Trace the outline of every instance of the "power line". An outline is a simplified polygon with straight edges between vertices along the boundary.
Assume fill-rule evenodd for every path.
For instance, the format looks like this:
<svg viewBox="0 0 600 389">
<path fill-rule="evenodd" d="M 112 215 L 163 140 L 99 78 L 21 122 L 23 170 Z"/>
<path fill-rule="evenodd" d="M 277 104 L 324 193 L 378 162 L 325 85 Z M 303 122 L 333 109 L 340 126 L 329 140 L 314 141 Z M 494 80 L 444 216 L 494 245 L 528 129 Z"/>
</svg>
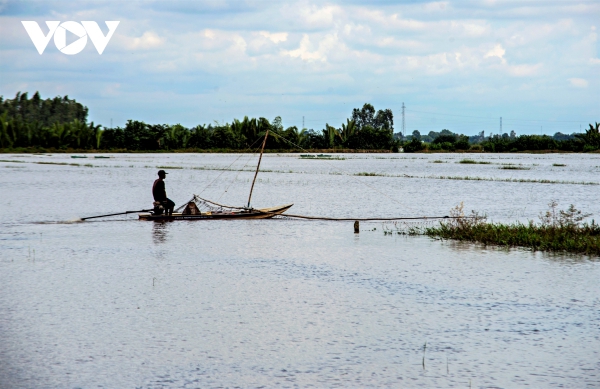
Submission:
<svg viewBox="0 0 600 389">
<path fill-rule="evenodd" d="M 425 113 L 429 114 L 445 116 L 465 117 L 470 118 L 474 118 L 492 120 L 496 119 L 489 117 L 485 117 L 465 115 L 450 114 L 433 112 L 428 111 L 424 111 L 409 109 L 409 112 Z M 576 120 L 578 121 L 572 120 L 568 121 L 562 120 L 554 120 L 532 119 L 505 119 L 508 121 L 515 121 L 538 122 L 544 122 L 567 123 L 579 123 L 587 121 L 585 120 Z"/>
</svg>

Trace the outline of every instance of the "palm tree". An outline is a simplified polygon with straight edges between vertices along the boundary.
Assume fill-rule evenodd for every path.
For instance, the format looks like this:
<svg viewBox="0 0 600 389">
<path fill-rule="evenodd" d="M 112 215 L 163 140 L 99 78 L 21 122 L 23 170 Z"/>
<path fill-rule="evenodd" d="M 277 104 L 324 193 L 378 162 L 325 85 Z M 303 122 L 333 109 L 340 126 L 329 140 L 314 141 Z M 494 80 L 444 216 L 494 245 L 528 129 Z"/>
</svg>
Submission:
<svg viewBox="0 0 600 389">
<path fill-rule="evenodd" d="M 11 120 L 9 122 L 8 115 L 8 111 L 5 111 L 0 117 L 0 147 L 5 148 L 11 148 L 14 142 L 14 138 L 11 137 L 9 133 L 9 128 Z"/>
<path fill-rule="evenodd" d="M 592 148 L 592 149 L 596 148 L 600 148 L 600 123 L 596 122 L 594 125 L 589 123 L 589 128 L 585 134 L 576 134 L 575 136 L 584 141 L 586 145 Z"/>
<path fill-rule="evenodd" d="M 355 125 L 355 121 L 353 120 L 347 119 L 347 123 L 346 124 L 342 124 L 342 128 L 337 135 L 338 135 L 343 145 L 346 145 L 347 142 L 352 135 L 354 135 L 356 127 Z"/>
<path fill-rule="evenodd" d="M 100 125 L 99 125 L 94 129 L 95 137 L 95 147 L 97 150 L 100 149 L 100 148 L 102 137 L 104 130 L 102 130 Z"/>
<path fill-rule="evenodd" d="M 323 134 L 323 136 L 328 143 L 329 147 L 333 149 L 335 142 L 335 137 L 339 135 L 339 131 L 334 127 L 326 123 L 326 129 L 322 130 Z"/>
<path fill-rule="evenodd" d="M 60 148 L 68 145 L 70 136 L 70 127 L 68 123 L 63 124 L 55 123 L 50 127 L 50 135 L 51 145 L 57 148 Z"/>
</svg>

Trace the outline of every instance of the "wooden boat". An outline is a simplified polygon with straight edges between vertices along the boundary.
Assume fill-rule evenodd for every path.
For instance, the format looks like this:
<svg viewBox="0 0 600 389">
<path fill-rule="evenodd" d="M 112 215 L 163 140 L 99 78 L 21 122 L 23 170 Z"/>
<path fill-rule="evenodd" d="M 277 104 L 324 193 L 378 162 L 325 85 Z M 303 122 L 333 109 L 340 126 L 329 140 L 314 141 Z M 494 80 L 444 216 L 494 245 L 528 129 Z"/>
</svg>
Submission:
<svg viewBox="0 0 600 389">
<path fill-rule="evenodd" d="M 177 220 L 197 220 L 220 219 L 262 219 L 271 218 L 284 212 L 294 205 L 292 204 L 288 204 L 275 207 L 256 209 L 240 209 L 216 211 L 210 211 L 198 214 L 173 213 L 172 215 L 154 215 L 151 213 L 139 213 L 139 219 L 142 220 L 166 221 Z"/>
<path fill-rule="evenodd" d="M 225 219 L 267 219 L 281 214 L 294 205 L 288 204 L 274 207 L 254 209 L 250 206 L 253 188 L 258 174 L 263 153 L 269 131 L 267 130 L 264 138 L 258 163 L 248 199 L 248 203 L 246 207 L 239 207 L 223 205 L 200 197 L 196 195 L 186 204 L 183 212 L 174 212 L 169 215 L 151 212 L 145 213 L 139 213 L 139 220 L 163 221 L 180 220 L 202 220 Z M 200 209 L 203 208 L 204 212 Z"/>
</svg>

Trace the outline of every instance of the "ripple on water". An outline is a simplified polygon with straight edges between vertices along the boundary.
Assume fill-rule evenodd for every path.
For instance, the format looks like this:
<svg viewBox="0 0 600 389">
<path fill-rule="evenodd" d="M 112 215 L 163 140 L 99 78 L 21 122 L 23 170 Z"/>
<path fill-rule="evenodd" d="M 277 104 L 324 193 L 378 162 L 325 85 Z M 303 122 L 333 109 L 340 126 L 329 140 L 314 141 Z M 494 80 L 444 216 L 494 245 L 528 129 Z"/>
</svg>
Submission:
<svg viewBox="0 0 600 389">
<path fill-rule="evenodd" d="M 0 205 L 4 217 L 0 236 L 0 387 L 224 387 L 468 387 L 548 387 L 559 386 L 596 387 L 599 383 L 600 264 L 596 259 L 499 249 L 413 237 L 383 235 L 381 223 L 361 223 L 361 234 L 353 234 L 352 223 L 309 222 L 293 220 L 161 223 L 140 222 L 128 216 L 80 223 L 56 223 L 74 218 L 142 207 L 149 202 L 149 189 L 157 166 L 181 166 L 170 174 L 166 188 L 179 204 L 211 183 L 223 171 L 192 169 L 196 167 L 225 167 L 232 162 L 232 155 L 117 155 L 108 160 L 94 161 L 100 168 L 28 163 L 2 181 L 11 198 Z M 294 202 L 294 213 L 337 216 L 442 214 L 461 201 L 497 219 L 535 218 L 551 198 L 593 213 L 596 187 L 581 185 L 468 181 L 351 175 L 364 172 L 429 176 L 433 165 L 438 175 L 475 175 L 504 178 L 507 173 L 493 163 L 523 163 L 532 170 L 509 172 L 518 178 L 531 174 L 543 178 L 592 180 L 592 160 L 568 155 L 482 157 L 493 164 L 458 164 L 461 155 L 447 154 L 448 164 L 429 164 L 440 156 L 351 156 L 339 161 L 305 161 L 286 155 L 265 155 L 264 169 L 283 171 L 261 174 L 252 199 L 257 206 Z M 202 195 L 226 203 L 244 203 L 252 172 L 226 172 Z M 567 174 L 551 170 L 556 160 L 569 166 Z M 44 156 L 51 161 L 62 162 L 63 156 Z"/>
</svg>

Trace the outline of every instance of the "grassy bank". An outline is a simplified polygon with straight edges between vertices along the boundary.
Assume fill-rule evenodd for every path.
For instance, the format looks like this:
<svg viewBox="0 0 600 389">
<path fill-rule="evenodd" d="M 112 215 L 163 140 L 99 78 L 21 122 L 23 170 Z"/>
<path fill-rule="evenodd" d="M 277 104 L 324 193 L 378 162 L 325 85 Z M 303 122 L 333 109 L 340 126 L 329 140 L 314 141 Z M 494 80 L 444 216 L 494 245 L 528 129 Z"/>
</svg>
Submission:
<svg viewBox="0 0 600 389">
<path fill-rule="evenodd" d="M 434 238 L 455 240 L 481 243 L 485 245 L 493 245 L 505 247 L 524 247 L 534 251 L 563 252 L 596 256 L 600 256 L 600 225 L 593 220 L 589 223 L 582 223 L 582 220 L 592 215 L 584 214 L 572 205 L 567 210 L 557 210 L 557 203 L 553 201 L 549 205 L 549 210 L 544 214 L 540 216 L 540 224 L 530 221 L 526 224 L 517 222 L 512 224 L 488 223 L 485 216 L 481 216 L 474 212 L 468 217 L 464 216 L 462 204 L 451 211 L 451 216 L 456 218 L 441 223 L 437 226 L 421 228 L 412 228 L 407 232 L 411 235 L 422 234 Z"/>
<path fill-rule="evenodd" d="M 449 224 L 440 224 L 439 226 L 426 228 L 424 232 L 427 236 L 438 238 L 482 243 L 486 245 L 495 245 L 509 247 L 525 247 L 537 251 L 565 252 L 600 256 L 600 224 L 587 224 L 575 227 L 559 226 L 544 226 L 531 223 L 527 224 L 517 223 L 507 225 L 494 223 L 482 223 L 477 225 L 457 226 Z"/>
</svg>

